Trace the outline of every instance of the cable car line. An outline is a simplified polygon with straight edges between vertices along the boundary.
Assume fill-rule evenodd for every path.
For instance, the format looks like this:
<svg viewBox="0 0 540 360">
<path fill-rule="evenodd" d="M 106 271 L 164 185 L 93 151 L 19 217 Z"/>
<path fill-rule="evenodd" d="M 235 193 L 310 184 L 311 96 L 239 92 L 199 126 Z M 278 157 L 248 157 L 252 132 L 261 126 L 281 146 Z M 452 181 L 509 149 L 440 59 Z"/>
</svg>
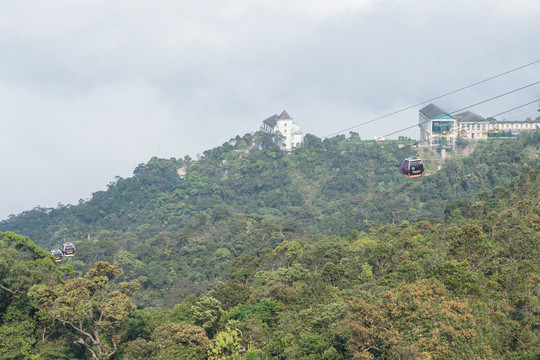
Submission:
<svg viewBox="0 0 540 360">
<path fill-rule="evenodd" d="M 467 89 L 486 82 L 508 74 L 540 62 L 540 59 L 532 62 L 518 67 L 496 75 L 491 77 L 469 85 L 449 92 L 404 108 L 384 115 L 367 121 L 328 135 L 327 135 L 322 138 L 327 138 L 349 130 L 374 122 L 405 111 L 424 104 L 431 102 Z"/>
<path fill-rule="evenodd" d="M 461 109 L 455 110 L 449 113 L 449 114 L 453 114 L 481 104 L 507 95 L 524 89 L 540 83 L 540 81 L 538 81 L 531 84 L 522 87 L 494 97 L 488 99 L 472 105 L 470 105 Z"/>
<path fill-rule="evenodd" d="M 493 118 L 512 111 L 526 106 L 537 102 L 540 102 L 540 98 L 525 104 L 523 104 L 514 108 L 510 109 L 495 115 L 489 116 L 492 118 Z"/>
<path fill-rule="evenodd" d="M 431 121 L 432 120 L 426 120 L 426 121 L 418 123 L 408 127 L 399 130 L 376 138 L 375 140 L 370 140 L 370 142 L 373 141 L 393 135 L 416 127 L 427 123 Z M 535 100 L 518 106 L 500 113 L 489 117 L 487 118 L 493 118 L 496 116 L 498 116 L 528 105 L 532 104 L 536 102 L 540 102 L 540 98 Z"/>
<path fill-rule="evenodd" d="M 496 118 L 494 117 L 499 116 L 526 106 L 530 105 L 534 103 L 540 102 L 540 98 L 535 100 L 518 106 L 494 115 L 489 116 L 487 119 L 492 118 Z M 479 123 L 478 121 L 473 123 L 470 125 L 475 125 Z M 496 126 L 497 131 L 494 132 L 498 132 L 498 124 L 494 125 Z"/>
<path fill-rule="evenodd" d="M 407 177 L 420 177 L 424 174 L 425 166 L 421 158 L 416 156 L 407 158 L 402 162 L 401 168 L 401 172 Z M 425 124 L 431 121 L 431 119 L 426 120 L 399 130 L 374 139 L 373 142 L 377 142 L 377 140 L 417 127 Z M 489 117 L 492 118 L 526 106 L 540 101 L 540 99 L 536 99 L 536 100 L 526 103 Z M 507 94 L 504 94 L 487 100 L 483 102 L 486 102 L 495 99 L 502 96 Z M 523 89 L 521 88 L 507 93 L 508 94 Z M 466 109 L 469 107 L 458 110 L 459 112 Z M 528 85 L 523 88 L 534 85 L 534 84 Z M 371 141 L 364 143 L 371 143 Z"/>
</svg>

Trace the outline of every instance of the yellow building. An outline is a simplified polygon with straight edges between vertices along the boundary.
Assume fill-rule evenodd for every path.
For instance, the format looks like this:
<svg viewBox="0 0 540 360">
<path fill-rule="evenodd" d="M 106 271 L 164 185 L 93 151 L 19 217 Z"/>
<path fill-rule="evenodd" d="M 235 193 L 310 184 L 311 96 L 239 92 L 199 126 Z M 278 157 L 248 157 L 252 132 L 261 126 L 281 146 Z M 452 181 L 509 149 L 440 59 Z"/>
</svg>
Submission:
<svg viewBox="0 0 540 360">
<path fill-rule="evenodd" d="M 419 121 L 421 140 L 426 142 L 431 148 L 445 146 L 450 149 L 454 146 L 456 138 L 469 139 L 474 140 L 485 139 L 495 134 L 507 134 L 516 135 L 523 131 L 536 131 L 540 126 L 540 118 L 535 120 L 515 121 L 498 121 L 492 118 L 487 119 L 476 113 L 468 111 L 453 115 L 449 114 L 439 107 L 433 104 L 431 104 L 420 110 L 420 116 Z"/>
</svg>

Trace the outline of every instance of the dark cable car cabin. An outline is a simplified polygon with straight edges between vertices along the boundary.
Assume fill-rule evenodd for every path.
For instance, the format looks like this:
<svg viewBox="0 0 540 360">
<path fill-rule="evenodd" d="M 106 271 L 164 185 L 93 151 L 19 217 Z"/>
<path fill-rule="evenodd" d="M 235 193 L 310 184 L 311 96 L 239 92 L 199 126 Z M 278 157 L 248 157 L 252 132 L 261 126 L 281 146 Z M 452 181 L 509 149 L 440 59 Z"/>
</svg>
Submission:
<svg viewBox="0 0 540 360">
<path fill-rule="evenodd" d="M 420 158 L 416 157 L 411 157 L 413 158 L 407 158 L 403 161 L 401 169 L 403 174 L 408 177 L 421 177 L 424 171 L 424 164 L 422 160 Z"/>
<path fill-rule="evenodd" d="M 54 249 L 50 251 L 52 252 L 51 253 L 55 258 L 56 262 L 60 262 L 63 258 L 63 254 L 61 250 L 59 249 Z"/>
<path fill-rule="evenodd" d="M 75 252 L 75 246 L 71 243 L 66 243 L 62 245 L 61 250 L 64 256 L 74 256 Z"/>
</svg>

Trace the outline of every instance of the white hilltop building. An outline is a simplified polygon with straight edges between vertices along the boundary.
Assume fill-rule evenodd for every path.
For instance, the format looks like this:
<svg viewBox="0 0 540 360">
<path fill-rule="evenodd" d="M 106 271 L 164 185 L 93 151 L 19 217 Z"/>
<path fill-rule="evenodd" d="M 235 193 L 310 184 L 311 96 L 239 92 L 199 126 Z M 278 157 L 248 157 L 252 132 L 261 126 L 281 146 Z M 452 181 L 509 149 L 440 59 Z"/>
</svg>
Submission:
<svg viewBox="0 0 540 360">
<path fill-rule="evenodd" d="M 297 124 L 293 122 L 293 120 L 288 113 L 284 110 L 280 115 L 275 114 L 263 121 L 263 125 L 261 126 L 261 130 L 268 133 L 276 133 L 278 132 L 285 137 L 284 138 L 282 146 L 285 150 L 290 151 L 294 148 L 301 146 L 302 142 L 302 134 L 301 127 Z"/>
</svg>

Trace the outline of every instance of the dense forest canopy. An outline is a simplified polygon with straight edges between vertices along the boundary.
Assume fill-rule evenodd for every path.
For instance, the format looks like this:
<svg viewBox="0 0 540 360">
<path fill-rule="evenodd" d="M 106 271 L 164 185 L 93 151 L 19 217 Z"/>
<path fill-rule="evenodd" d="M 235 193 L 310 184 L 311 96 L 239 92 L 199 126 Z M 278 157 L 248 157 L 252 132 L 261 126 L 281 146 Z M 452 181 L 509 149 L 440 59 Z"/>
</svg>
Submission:
<svg viewBox="0 0 540 360">
<path fill-rule="evenodd" d="M 260 215 L 268 219 L 289 219 L 303 224 L 312 231 L 346 235 L 358 227 L 357 223 L 398 223 L 428 218 L 437 219 L 442 215 L 446 201 L 464 198 L 497 186 L 506 185 L 519 174 L 524 163 L 534 167 L 538 160 L 536 149 L 538 134 L 527 133 L 517 139 L 481 141 L 470 156 L 452 156 L 443 163 L 435 153 L 423 150 L 422 156 L 427 160 L 427 175 L 421 179 L 405 181 L 398 170 L 402 160 L 416 152 L 412 141 L 390 141 L 379 143 L 362 141 L 356 136 L 339 136 L 322 140 L 312 135 L 306 135 L 303 146 L 288 154 L 280 149 L 273 134 L 257 133 L 237 137 L 219 147 L 206 151 L 195 161 L 187 156 L 182 159 L 164 159 L 154 158 L 136 168 L 132 178 L 118 178 L 109 184 L 107 191 L 98 191 L 87 201 L 81 200 L 78 205 L 60 205 L 56 208 L 36 208 L 0 222 L 0 228 L 12 230 L 30 237 L 41 246 L 53 246 L 68 238 L 83 240 L 88 234 L 92 237 L 102 231 L 117 231 L 134 233 L 144 237 L 154 236 L 163 231 L 172 232 L 181 231 L 193 223 L 198 216 L 218 211 Z M 336 208 L 353 213 L 354 226 L 341 223 L 336 217 Z M 186 176 L 178 176 L 178 169 L 184 169 Z"/>
<path fill-rule="evenodd" d="M 455 358 L 532 359 L 540 353 L 539 250 L 540 239 L 539 162 L 540 131 L 513 138 L 465 143 L 443 162 L 434 151 L 420 150 L 427 167 L 424 177 L 408 180 L 398 171 L 402 160 L 417 151 L 412 141 L 365 142 L 354 135 L 323 139 L 307 134 L 303 146 L 288 154 L 280 149 L 273 135 L 260 133 L 238 137 L 203 154 L 197 159 L 157 159 L 138 166 L 130 179 L 118 178 L 87 201 L 51 209 L 37 208 L 0 222 L 0 337 L 11 341 L 0 344 L 0 358 L 23 359 L 32 356 L 44 359 L 210 359 L 233 358 L 286 359 Z M 77 245 L 77 255 L 56 265 L 47 250 L 69 240 Z"/>
</svg>

